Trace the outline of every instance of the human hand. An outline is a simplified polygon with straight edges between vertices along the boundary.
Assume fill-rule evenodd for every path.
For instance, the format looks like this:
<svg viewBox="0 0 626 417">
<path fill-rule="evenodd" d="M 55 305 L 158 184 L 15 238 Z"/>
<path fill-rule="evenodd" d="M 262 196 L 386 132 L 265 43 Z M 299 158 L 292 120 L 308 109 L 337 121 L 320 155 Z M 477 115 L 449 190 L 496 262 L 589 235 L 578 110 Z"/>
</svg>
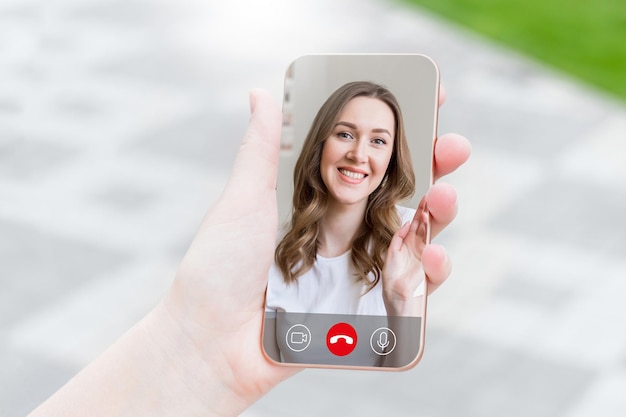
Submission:
<svg viewBox="0 0 626 417">
<path fill-rule="evenodd" d="M 32 417 L 62 415 L 66 417 L 126 415 L 167 416 L 171 415 L 236 416 L 283 379 L 296 372 L 295 368 L 278 367 L 266 359 L 261 352 L 261 330 L 265 287 L 272 258 L 277 225 L 276 183 L 281 121 L 281 111 L 266 91 L 254 91 L 250 97 L 252 116 L 227 186 L 217 202 L 208 212 L 181 264 L 172 287 L 162 302 L 111 347 L 32 413 Z"/>
<path fill-rule="evenodd" d="M 281 381 L 297 372 L 297 368 L 276 366 L 261 353 L 261 329 L 268 270 L 272 261 L 277 223 L 276 185 L 281 119 L 280 110 L 267 92 L 256 91 L 251 94 L 251 120 L 228 183 L 217 203 L 209 210 L 182 262 L 169 293 L 157 307 L 110 348 L 32 413 L 33 417 L 54 415 L 102 417 L 112 415 L 181 415 L 236 416 Z M 456 213 L 456 192 L 446 184 L 436 184 L 427 192 L 426 201 L 431 217 L 431 232 L 433 236 L 451 222 Z M 470 147 L 466 139 L 456 134 L 439 137 L 435 147 L 435 178 L 453 171 L 467 159 Z M 450 264 L 442 247 L 430 244 L 423 249 L 421 260 L 432 290 L 446 279 L 450 270 Z"/>
<path fill-rule="evenodd" d="M 186 352 L 192 351 L 197 362 L 196 375 L 189 375 L 188 381 L 203 381 L 202 375 L 215 375 L 221 379 L 222 396 L 220 402 L 226 416 L 240 412 L 282 380 L 296 372 L 293 368 L 280 367 L 267 360 L 261 350 L 261 330 L 265 289 L 268 273 L 273 257 L 277 226 L 276 184 L 281 122 L 281 111 L 266 91 L 254 91 L 251 95 L 251 120 L 243 142 L 239 150 L 229 182 L 215 206 L 210 209 L 183 260 L 172 288 L 163 305 L 171 316 L 180 334 L 176 342 L 189 345 L 179 350 Z"/>
<path fill-rule="evenodd" d="M 415 241 L 407 244 L 414 249 L 401 251 L 402 255 L 406 256 L 410 254 L 415 261 L 410 264 L 405 264 L 404 270 L 414 272 L 404 275 L 406 279 L 400 280 L 391 278 L 385 279 L 385 274 L 383 270 L 383 292 L 388 314 L 407 315 L 419 315 L 420 304 L 417 299 L 407 303 L 412 297 L 411 288 L 415 289 L 424 274 L 428 282 L 427 289 L 429 295 L 447 279 L 451 272 L 451 263 L 443 246 L 436 244 L 431 244 L 415 246 Z M 390 247 L 390 251 L 399 247 L 397 242 L 404 239 L 405 227 L 413 229 L 417 225 L 417 231 L 423 231 L 416 222 L 426 223 L 422 211 L 426 211 L 429 215 L 431 240 L 453 221 L 457 212 L 457 201 L 456 190 L 450 184 L 439 182 L 432 186 L 421 201 L 411 225 L 405 225 L 395 234 Z M 457 169 L 468 159 L 471 152 L 471 146 L 466 138 L 457 134 L 446 134 L 437 138 L 434 148 L 434 162 L 433 175 L 435 181 Z M 387 257 L 395 264 L 389 266 L 389 271 L 392 267 L 397 270 L 398 253 L 392 256 L 388 251 Z M 446 94 L 442 86 L 440 90 L 439 104 L 440 108 L 445 102 Z M 416 265 L 421 262 L 421 269 Z M 420 254 L 418 262 L 416 253 Z M 393 240 L 397 241 L 394 247 Z"/>
<path fill-rule="evenodd" d="M 282 380 L 296 372 L 293 368 L 275 366 L 262 353 L 260 345 L 265 286 L 273 254 L 277 224 L 276 184 L 280 129 L 280 110 L 265 92 L 256 92 L 252 97 L 253 113 L 249 128 L 237 158 L 230 181 L 218 202 L 209 212 L 183 261 L 172 289 L 164 304 L 180 334 L 176 342 L 188 345 L 175 349 L 182 352 L 192 352 L 199 362 L 195 372 L 199 375 L 209 374 L 219 377 L 222 389 L 231 400 L 220 403 L 237 404 L 237 408 L 229 407 L 227 412 L 238 412 L 249 405 Z M 456 213 L 456 191 L 448 184 L 435 184 L 427 193 L 423 210 L 418 222 L 423 223 L 426 206 L 430 214 L 432 237 L 452 221 Z M 470 148 L 466 139 L 457 135 L 445 135 L 437 140 L 434 153 L 434 176 L 438 178 L 453 171 L 467 159 Z M 442 283 L 449 275 L 450 263 L 443 248 L 437 245 L 425 245 L 421 250 L 421 263 L 430 281 L 429 292 Z M 203 382 L 197 375 L 190 375 L 189 380 Z"/>
<path fill-rule="evenodd" d="M 394 235 L 388 248 L 382 273 L 383 297 L 388 316 L 419 316 L 422 303 L 422 294 L 415 294 L 418 288 L 425 278 L 421 260 L 423 251 L 426 246 L 429 215 L 425 198 L 422 198 L 411 222 L 406 222 Z"/>
</svg>

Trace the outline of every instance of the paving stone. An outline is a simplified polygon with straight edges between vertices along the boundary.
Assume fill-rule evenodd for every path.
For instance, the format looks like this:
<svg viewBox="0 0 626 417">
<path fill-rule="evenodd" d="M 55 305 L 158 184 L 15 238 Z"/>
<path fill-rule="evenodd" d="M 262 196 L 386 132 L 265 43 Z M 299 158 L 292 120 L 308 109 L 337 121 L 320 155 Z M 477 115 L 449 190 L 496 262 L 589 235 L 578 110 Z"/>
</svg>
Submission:
<svg viewBox="0 0 626 417">
<path fill-rule="evenodd" d="M 573 290 L 569 288 L 559 288 L 548 281 L 542 285 L 537 279 L 529 280 L 520 272 L 519 272 L 502 280 L 496 290 L 496 296 L 502 299 L 509 299 L 514 302 L 519 302 L 532 305 L 535 309 L 540 309 L 544 311 L 553 311 L 563 307 L 572 299 L 573 294 Z"/>
<path fill-rule="evenodd" d="M 610 188 L 603 188 L 585 183 L 546 178 L 545 182 L 521 196 L 508 207 L 495 216 L 489 225 L 495 229 L 526 235 L 542 241 L 553 241 L 568 245 L 576 245 L 592 252 L 605 253 L 618 257 L 623 256 L 626 249 L 626 223 L 618 221 L 626 211 L 626 194 L 613 192 Z"/>
<path fill-rule="evenodd" d="M 94 2 L 87 4 L 77 3 L 69 7 L 65 14 L 71 20 L 76 20 L 82 22 L 92 20 L 101 24 L 105 24 L 115 26 L 130 26 L 141 25 L 154 19 L 154 8 L 148 7 L 140 1 L 129 1 L 113 0 L 115 1 Z"/>
<path fill-rule="evenodd" d="M 0 93 L 0 117 L 4 115 L 13 115 L 17 114 L 21 112 L 22 108 L 19 102 L 19 100 L 15 99 L 7 98 L 3 97 Z"/>
<path fill-rule="evenodd" d="M 161 157 L 176 159 L 184 163 L 192 163 L 200 167 L 228 170 L 234 160 L 235 155 L 240 143 L 240 138 L 245 130 L 245 124 L 246 120 L 241 118 L 239 114 L 222 114 L 219 112 L 211 114 L 202 113 L 192 115 L 185 119 L 145 135 L 129 146 L 129 150 L 157 154 Z"/>
<path fill-rule="evenodd" d="M 131 56 L 123 57 L 116 57 L 105 63 L 93 66 L 90 71 L 97 77 L 109 77 L 113 76 L 118 77 L 139 80 L 144 83 L 148 82 L 162 85 L 178 87 L 197 88 L 200 83 L 205 83 L 205 76 L 200 77 L 193 71 L 177 64 L 177 57 L 169 52 L 167 49 L 161 50 L 147 49 L 134 51 Z M 153 48 L 149 44 L 147 48 Z"/>
<path fill-rule="evenodd" d="M 111 249 L 99 247 L 96 242 L 82 242 L 51 234 L 28 225 L 5 219 L 0 219 L 0 291 L 0 328 L 18 320 L 33 310 L 45 309 L 46 304 L 54 301 L 73 289 L 122 265 L 127 261 L 126 255 Z"/>
<path fill-rule="evenodd" d="M 32 179 L 36 177 L 42 177 L 76 157 L 79 153 L 77 149 L 63 144 L 23 137 L 15 132 L 4 132 L 0 131 L 0 178 L 6 178 L 23 180 Z"/>
<path fill-rule="evenodd" d="M 0 416 L 5 417 L 26 415 L 54 393 L 57 389 L 79 370 L 74 367 L 65 365 L 57 361 L 23 352 L 16 352 L 6 347 L 6 341 L 0 338 L 0 367 L 2 371 L 0 381 Z M 40 371 L 46 369 L 45 374 Z"/>
<path fill-rule="evenodd" d="M 577 397 L 593 383 L 595 373 L 588 369 L 545 359 L 519 350 L 504 348 L 444 332 L 430 330 L 427 334 L 427 347 L 424 358 L 415 370 L 407 373 L 355 373 L 332 371 L 305 371 L 306 375 L 279 386 L 253 408 L 254 415 L 296 415 L 305 417 L 332 414 L 337 410 L 349 415 L 355 414 L 372 416 L 381 415 L 423 415 L 436 417 L 453 416 L 520 416 L 553 417 L 564 413 L 570 408 L 570 398 Z M 312 396 L 326 399 L 322 402 L 311 400 Z"/>
<path fill-rule="evenodd" d="M 101 190 L 98 194 L 93 196 L 93 200 L 101 205 L 111 206 L 123 210 L 130 210 L 135 211 L 145 209 L 155 202 L 157 196 L 152 193 L 147 191 L 142 187 L 135 187 L 124 184 L 113 184 L 105 189 Z"/>
</svg>

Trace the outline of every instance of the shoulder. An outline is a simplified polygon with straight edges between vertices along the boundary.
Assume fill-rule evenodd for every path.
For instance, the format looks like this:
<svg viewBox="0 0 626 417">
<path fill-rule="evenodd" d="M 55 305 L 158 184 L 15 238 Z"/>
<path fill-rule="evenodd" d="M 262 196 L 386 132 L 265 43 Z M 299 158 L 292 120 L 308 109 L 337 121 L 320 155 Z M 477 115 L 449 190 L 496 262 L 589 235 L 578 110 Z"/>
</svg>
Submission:
<svg viewBox="0 0 626 417">
<path fill-rule="evenodd" d="M 396 205 L 396 208 L 401 220 L 401 224 L 403 224 L 407 222 L 412 220 L 415 214 L 416 210 L 417 209 Z"/>
</svg>

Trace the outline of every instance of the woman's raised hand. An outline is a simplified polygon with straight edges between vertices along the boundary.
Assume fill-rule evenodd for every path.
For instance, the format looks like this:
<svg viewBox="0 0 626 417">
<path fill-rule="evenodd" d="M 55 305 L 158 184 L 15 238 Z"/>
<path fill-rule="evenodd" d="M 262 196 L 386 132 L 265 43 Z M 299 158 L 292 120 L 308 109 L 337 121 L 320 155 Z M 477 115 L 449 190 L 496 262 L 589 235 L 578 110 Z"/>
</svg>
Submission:
<svg viewBox="0 0 626 417">
<path fill-rule="evenodd" d="M 382 274 L 383 296 L 388 315 L 393 316 L 419 316 L 422 305 L 423 292 L 418 290 L 425 278 L 424 270 L 422 264 L 422 255 L 426 246 L 429 216 L 426 200 L 423 197 L 411 222 L 407 222 L 394 234 L 388 249 Z"/>
</svg>

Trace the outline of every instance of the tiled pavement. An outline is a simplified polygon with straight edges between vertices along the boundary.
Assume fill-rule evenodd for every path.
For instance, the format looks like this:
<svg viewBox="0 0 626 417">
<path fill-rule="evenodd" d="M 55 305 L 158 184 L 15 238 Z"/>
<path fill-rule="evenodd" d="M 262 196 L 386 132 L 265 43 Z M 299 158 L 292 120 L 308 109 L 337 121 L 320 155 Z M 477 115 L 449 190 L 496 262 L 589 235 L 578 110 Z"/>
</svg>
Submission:
<svg viewBox="0 0 626 417">
<path fill-rule="evenodd" d="M 4 0 L 0 5 L 0 417 L 23 415 L 52 392 L 147 311 L 164 292 L 202 214 L 222 188 L 247 120 L 247 90 L 260 85 L 280 97 L 283 71 L 294 57 L 308 52 L 422 52 L 438 61 L 449 97 L 440 114 L 440 132 L 456 131 L 472 138 L 473 159 L 449 179 L 460 191 L 459 219 L 437 239 L 446 245 L 454 261 L 454 275 L 430 299 L 426 353 L 420 366 L 402 374 L 308 370 L 280 385 L 244 416 L 392 415 L 449 416 L 623 416 L 626 411 L 626 221 L 626 108 L 622 104 L 527 59 L 428 16 L 384 1 L 208 1 Z"/>
</svg>

